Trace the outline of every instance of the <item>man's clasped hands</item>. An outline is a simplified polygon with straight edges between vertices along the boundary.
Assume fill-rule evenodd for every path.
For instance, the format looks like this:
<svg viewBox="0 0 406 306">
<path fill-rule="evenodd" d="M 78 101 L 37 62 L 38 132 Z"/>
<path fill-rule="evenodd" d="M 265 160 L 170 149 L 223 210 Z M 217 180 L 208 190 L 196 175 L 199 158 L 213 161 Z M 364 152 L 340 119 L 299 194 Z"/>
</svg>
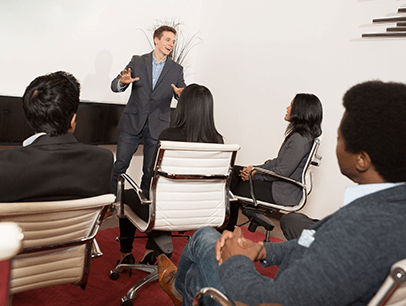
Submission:
<svg viewBox="0 0 406 306">
<path fill-rule="evenodd" d="M 263 242 L 254 243 L 254 242 L 248 239 L 243 237 L 242 231 L 240 227 L 236 227 L 233 232 L 228 231 L 224 231 L 221 237 L 217 240 L 216 247 L 216 258 L 220 265 L 228 259 L 233 256 L 238 255 L 243 255 L 249 257 L 253 261 L 266 260 L 266 251 Z"/>
</svg>

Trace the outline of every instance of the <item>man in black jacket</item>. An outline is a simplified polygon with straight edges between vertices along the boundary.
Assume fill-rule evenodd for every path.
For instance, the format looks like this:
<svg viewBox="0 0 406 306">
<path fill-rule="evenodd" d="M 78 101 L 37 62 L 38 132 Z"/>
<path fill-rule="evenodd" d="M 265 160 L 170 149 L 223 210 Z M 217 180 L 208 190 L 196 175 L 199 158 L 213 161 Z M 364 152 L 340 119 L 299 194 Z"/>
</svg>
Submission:
<svg viewBox="0 0 406 306">
<path fill-rule="evenodd" d="M 38 77 L 32 81 L 26 90 L 23 97 L 23 106 L 26 119 L 35 134 L 23 142 L 23 146 L 6 150 L 0 151 L 0 202 L 12 202 L 74 199 L 99 195 L 111 192 L 110 185 L 113 161 L 113 154 L 108 150 L 78 142 L 73 135 L 76 124 L 76 115 L 79 104 L 80 85 L 73 75 L 60 71 Z"/>
</svg>

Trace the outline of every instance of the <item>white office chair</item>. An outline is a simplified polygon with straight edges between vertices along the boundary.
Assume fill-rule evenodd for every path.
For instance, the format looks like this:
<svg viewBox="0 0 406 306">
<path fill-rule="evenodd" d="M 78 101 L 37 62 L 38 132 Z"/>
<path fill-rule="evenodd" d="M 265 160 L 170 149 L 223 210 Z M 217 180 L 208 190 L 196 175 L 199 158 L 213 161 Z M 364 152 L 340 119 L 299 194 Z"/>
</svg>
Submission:
<svg viewBox="0 0 406 306">
<path fill-rule="evenodd" d="M 227 225 L 229 217 L 229 188 L 232 170 L 239 147 L 238 145 L 160 141 L 159 147 L 155 162 L 149 195 L 150 201 L 133 180 L 128 175 L 124 174 L 119 177 L 117 201 L 118 207 L 118 217 L 127 218 L 142 232 L 159 231 L 184 231 L 193 230 L 206 226 L 221 228 Z M 136 269 L 150 273 L 147 277 L 131 288 L 122 300 L 123 305 L 127 306 L 132 305 L 132 302 L 141 286 L 147 283 L 158 279 L 158 271 L 156 266 L 137 264 L 132 265 L 126 264 L 120 264 L 110 271 L 112 279 L 117 279 L 120 272 L 126 269 Z M 125 180 L 136 190 L 142 205 L 149 205 L 149 219 L 146 223 L 128 206 L 123 203 L 122 198 Z"/>
<path fill-rule="evenodd" d="M 249 177 L 251 197 L 246 197 L 234 195 L 243 206 L 242 213 L 248 217 L 250 224 L 248 228 L 251 232 L 255 231 L 257 226 L 264 226 L 266 233 L 265 241 L 269 243 L 270 232 L 274 229 L 274 224 L 263 214 L 278 211 L 292 212 L 300 210 L 305 206 L 307 199 L 313 188 L 313 176 L 311 170 L 312 166 L 319 166 L 321 163 L 322 157 L 317 154 L 317 152 L 321 142 L 321 137 L 317 138 L 315 138 L 307 160 L 302 173 L 301 181 L 297 181 L 268 170 L 257 167 L 251 169 Z M 279 204 L 267 202 L 256 199 L 251 172 L 252 173 L 254 171 L 260 172 L 294 184 L 301 188 L 302 192 L 302 197 L 298 203 L 287 203 Z"/>
<path fill-rule="evenodd" d="M 108 207 L 115 199 L 114 195 L 108 194 L 99 196 L 75 200 L 35 202 L 0 203 L 0 222 L 16 222 L 22 229 L 24 234 L 23 249 L 12 261 L 11 267 L 10 288 L 11 294 L 44 287 L 67 283 L 79 285 L 84 289 L 88 277 L 91 254 L 92 243 L 97 232 L 102 218 Z"/>
</svg>

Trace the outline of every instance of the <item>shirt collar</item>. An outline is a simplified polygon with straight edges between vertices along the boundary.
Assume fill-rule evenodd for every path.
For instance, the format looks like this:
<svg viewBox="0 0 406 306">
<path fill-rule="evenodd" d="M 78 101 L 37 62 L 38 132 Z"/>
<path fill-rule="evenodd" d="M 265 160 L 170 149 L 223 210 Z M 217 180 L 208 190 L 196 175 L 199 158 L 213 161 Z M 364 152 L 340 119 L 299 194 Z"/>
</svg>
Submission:
<svg viewBox="0 0 406 306">
<path fill-rule="evenodd" d="M 158 64 L 156 59 L 153 53 L 152 52 L 153 58 L 153 63 L 154 65 L 158 65 L 165 64 L 166 60 L 167 60 L 168 56 L 164 57 L 166 58 Z"/>
<path fill-rule="evenodd" d="M 345 191 L 344 196 L 344 200 L 343 207 L 359 198 L 382 190 L 397 186 L 405 183 L 403 182 L 399 182 L 401 183 L 388 183 L 368 184 L 364 184 L 353 186 L 348 186 Z"/>
<path fill-rule="evenodd" d="M 46 133 L 45 132 L 42 132 L 35 134 L 31 136 L 25 140 L 24 141 L 22 144 L 23 147 L 25 147 L 32 144 L 35 140 L 42 136 L 46 135 Z"/>
</svg>

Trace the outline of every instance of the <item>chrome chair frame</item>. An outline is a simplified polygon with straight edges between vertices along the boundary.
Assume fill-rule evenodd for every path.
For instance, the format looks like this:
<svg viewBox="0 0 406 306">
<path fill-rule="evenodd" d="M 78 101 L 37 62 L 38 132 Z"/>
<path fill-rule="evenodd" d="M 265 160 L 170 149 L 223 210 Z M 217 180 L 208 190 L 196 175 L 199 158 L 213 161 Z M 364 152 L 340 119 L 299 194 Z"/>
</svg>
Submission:
<svg viewBox="0 0 406 306">
<path fill-rule="evenodd" d="M 203 306 L 203 297 L 206 296 L 210 297 L 213 300 L 219 305 L 222 306 L 236 306 L 236 304 L 220 291 L 218 289 L 211 287 L 207 287 L 200 289 L 200 290 L 195 296 L 193 302 L 193 306 Z"/>
<path fill-rule="evenodd" d="M 225 216 L 218 228 L 224 228 L 227 224 L 229 219 L 230 211 L 229 203 L 230 199 L 229 188 L 231 181 L 231 175 L 233 166 L 236 158 L 236 154 L 239 149 L 239 145 L 207 144 L 161 141 L 158 146 L 158 150 L 155 163 L 150 190 L 150 198 L 149 200 L 142 190 L 127 174 L 120 174 L 118 181 L 117 196 L 118 218 L 127 218 L 142 232 L 148 233 L 153 230 L 166 231 L 177 231 L 182 232 L 195 229 L 201 227 L 194 224 L 189 226 L 180 225 L 171 227 L 169 230 L 163 225 L 157 225 L 157 213 L 156 209 L 157 201 L 157 187 L 161 179 L 165 179 L 173 181 L 201 182 L 202 181 L 225 181 L 224 204 L 225 202 Z M 162 169 L 162 165 L 166 151 L 171 149 L 171 144 L 180 145 L 179 150 L 187 150 L 191 150 L 200 145 L 210 148 L 202 149 L 204 151 L 217 150 L 220 148 L 226 148 L 231 154 L 228 163 L 228 169 L 226 173 L 222 174 L 207 174 L 171 173 Z M 154 281 L 158 279 L 158 270 L 156 265 L 132 264 L 118 264 L 110 273 L 111 279 L 117 279 L 120 272 L 127 269 L 131 269 L 140 270 L 149 273 L 146 277 L 131 288 L 128 292 L 126 296 L 121 299 L 122 304 L 126 306 L 130 306 L 138 291 L 144 284 Z M 134 189 L 139 198 L 142 205 L 149 205 L 149 218 L 148 223 L 144 221 L 131 210 L 131 208 L 123 203 L 123 195 L 125 182 L 128 182 L 130 186 Z"/>
<path fill-rule="evenodd" d="M 379 289 L 371 300 L 368 304 L 368 306 L 381 306 L 385 305 L 390 306 L 397 306 L 406 305 L 406 259 L 396 262 L 391 268 L 390 272 L 385 280 Z"/>
<path fill-rule="evenodd" d="M 259 221 L 259 225 L 265 226 L 266 236 L 265 241 L 269 242 L 270 232 L 274 227 L 273 223 L 270 220 L 263 216 L 263 214 L 278 211 L 292 212 L 300 210 L 305 206 L 307 199 L 313 188 L 313 175 L 311 171 L 311 166 L 320 166 L 322 157 L 317 154 L 321 141 L 321 137 L 317 138 L 315 138 L 307 160 L 304 167 L 302 174 L 301 182 L 295 180 L 281 175 L 271 171 L 257 167 L 254 167 L 250 170 L 249 177 L 250 190 L 251 198 L 235 195 L 233 196 L 243 205 L 243 213 L 246 214 L 249 219 L 245 224 L 251 222 L 255 219 Z M 260 172 L 294 184 L 302 189 L 302 196 L 299 203 L 287 203 L 283 205 L 264 201 L 256 199 L 252 176 L 253 171 Z M 250 213 L 244 213 L 244 208 Z"/>
</svg>

